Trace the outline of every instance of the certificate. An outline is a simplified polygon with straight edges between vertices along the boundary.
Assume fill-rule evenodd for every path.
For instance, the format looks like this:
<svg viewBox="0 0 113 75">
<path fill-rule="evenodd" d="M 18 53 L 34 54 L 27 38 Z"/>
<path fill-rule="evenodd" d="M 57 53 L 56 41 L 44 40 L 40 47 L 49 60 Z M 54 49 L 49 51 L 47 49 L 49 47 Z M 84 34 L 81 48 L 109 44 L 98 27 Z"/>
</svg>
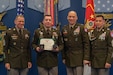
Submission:
<svg viewBox="0 0 113 75">
<path fill-rule="evenodd" d="M 43 44 L 44 46 L 44 50 L 49 50 L 49 51 L 53 50 L 53 46 L 55 43 L 53 39 L 43 38 L 44 39 L 40 39 L 40 44 Z"/>
</svg>

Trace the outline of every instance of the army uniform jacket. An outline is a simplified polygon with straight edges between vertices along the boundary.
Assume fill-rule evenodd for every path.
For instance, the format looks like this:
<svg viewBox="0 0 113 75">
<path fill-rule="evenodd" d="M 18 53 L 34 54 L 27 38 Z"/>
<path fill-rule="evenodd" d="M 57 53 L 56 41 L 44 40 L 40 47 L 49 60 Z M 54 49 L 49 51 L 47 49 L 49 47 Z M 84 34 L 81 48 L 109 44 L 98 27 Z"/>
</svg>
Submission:
<svg viewBox="0 0 113 75">
<path fill-rule="evenodd" d="M 93 37 L 95 39 L 90 40 L 91 42 L 91 54 L 92 52 L 91 57 L 92 67 L 97 68 L 105 68 L 105 63 L 110 63 L 111 65 L 112 60 L 111 62 L 112 58 L 112 53 L 113 49 L 111 43 L 112 39 L 110 34 L 110 30 L 106 28 L 103 28 L 99 31 L 98 32 L 96 28 L 93 32 L 92 31 Z"/>
<path fill-rule="evenodd" d="M 12 69 L 13 68 L 18 68 L 16 69 L 27 68 L 28 66 L 28 62 L 31 62 L 31 54 L 30 50 L 31 52 L 30 47 L 30 35 L 29 31 L 28 31 L 25 29 L 22 30 L 22 34 L 20 35 L 16 28 L 10 28 L 10 29 L 6 31 L 5 40 L 5 46 L 4 51 L 5 49 L 5 54 L 6 58 L 5 59 L 5 63 L 10 63 Z"/>
<path fill-rule="evenodd" d="M 57 29 L 51 28 L 51 30 L 49 34 L 47 32 L 45 28 L 39 28 L 35 30 L 34 35 L 34 36 L 33 40 L 32 45 L 35 50 L 37 47 L 41 47 L 38 45 L 40 45 L 39 41 L 40 43 L 40 39 L 47 38 L 51 38 L 55 40 L 55 43 L 59 48 L 61 51 L 63 47 L 63 43 L 62 39 L 61 34 Z M 51 51 L 45 50 L 41 51 L 43 52 L 37 52 L 37 62 L 38 66 L 46 68 L 50 68 L 53 67 L 58 66 L 58 52 Z"/>
<path fill-rule="evenodd" d="M 83 64 L 83 60 L 89 60 L 90 49 L 89 46 L 89 41 L 87 32 L 84 31 L 84 26 L 78 23 L 77 24 L 76 23 L 72 29 L 71 29 L 69 25 L 64 26 L 62 30 L 62 32 L 64 43 L 64 50 L 62 52 L 62 56 L 64 60 L 65 58 L 65 64 L 70 67 L 82 66 Z"/>
</svg>

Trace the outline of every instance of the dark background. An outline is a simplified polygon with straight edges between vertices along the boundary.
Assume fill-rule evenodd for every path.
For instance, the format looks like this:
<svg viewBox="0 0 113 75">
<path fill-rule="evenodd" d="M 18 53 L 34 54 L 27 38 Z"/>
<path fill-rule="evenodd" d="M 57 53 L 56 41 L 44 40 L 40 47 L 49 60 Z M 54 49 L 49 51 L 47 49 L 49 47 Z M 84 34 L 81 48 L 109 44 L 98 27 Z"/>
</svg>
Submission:
<svg viewBox="0 0 113 75">
<path fill-rule="evenodd" d="M 33 33 L 35 29 L 39 27 L 39 23 L 42 21 L 43 17 L 43 13 L 27 8 L 27 0 L 25 0 L 25 14 L 24 12 L 25 20 L 25 28 L 27 28 L 31 33 L 31 41 L 32 39 Z M 71 2 L 71 7 L 62 11 L 59 11 L 58 15 L 59 23 L 61 23 L 61 29 L 62 27 L 62 26 L 68 23 L 67 20 L 67 15 L 68 11 L 73 10 L 75 10 L 77 12 L 78 16 L 78 22 L 80 23 L 84 23 L 85 11 L 84 7 L 83 9 L 82 6 L 82 0 L 70 0 Z M 2 21 L 4 22 L 4 26 L 5 25 L 8 27 L 14 27 L 14 20 L 17 13 L 16 9 L 12 9 L 12 10 L 7 11 L 6 15 L 4 16 Z M 33 67 L 30 69 L 29 74 L 30 75 L 38 75 L 37 67 L 36 62 L 36 54 L 34 50 L 32 50 L 32 55 Z M 59 75 L 66 75 L 65 65 L 63 64 L 61 59 L 61 55 L 59 52 L 59 66 L 58 64 L 59 68 Z M 0 75 L 6 75 L 7 72 L 4 66 L 4 63 L 2 62 L 0 62 Z M 113 64 L 110 72 L 110 75 L 113 75 Z M 112 29 L 113 27 L 111 26 L 110 28 Z"/>
</svg>

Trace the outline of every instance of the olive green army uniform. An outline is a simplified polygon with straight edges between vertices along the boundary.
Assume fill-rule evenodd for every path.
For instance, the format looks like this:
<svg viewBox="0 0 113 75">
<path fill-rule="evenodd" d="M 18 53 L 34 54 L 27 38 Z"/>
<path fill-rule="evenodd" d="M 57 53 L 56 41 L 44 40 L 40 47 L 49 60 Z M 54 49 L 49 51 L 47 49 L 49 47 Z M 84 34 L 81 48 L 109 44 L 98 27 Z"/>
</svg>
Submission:
<svg viewBox="0 0 113 75">
<path fill-rule="evenodd" d="M 93 32 L 95 39 L 94 38 L 91 42 L 92 53 L 91 51 L 92 54 L 91 55 L 92 64 L 92 67 L 97 68 L 105 68 L 105 63 L 108 62 L 106 63 L 111 63 L 112 60 L 111 60 L 113 48 L 112 47 L 111 41 L 112 39 L 110 35 L 110 30 L 104 28 L 102 29 L 100 30 L 102 31 L 97 31 L 97 30 L 96 28 Z"/>
<path fill-rule="evenodd" d="M 11 68 L 18 69 L 23 69 L 28 67 L 28 62 L 31 62 L 31 58 L 30 45 L 30 34 L 28 30 L 24 29 L 22 29 L 22 33 L 20 36 L 20 34 L 16 28 L 10 28 L 6 31 L 5 40 L 5 50 L 4 48 L 5 54 L 6 59 L 5 57 L 5 63 L 9 63 L 11 67 Z"/>
<path fill-rule="evenodd" d="M 83 64 L 83 60 L 88 60 L 90 59 L 90 55 L 89 55 L 90 53 L 89 40 L 87 32 L 85 32 L 84 27 L 84 26 L 78 23 L 77 24 L 76 23 L 72 29 L 70 26 L 71 25 L 67 25 L 63 27 L 62 32 L 64 43 L 64 50 L 62 52 L 62 58 L 65 59 L 65 63 L 67 67 L 75 68 L 80 66 L 82 69 Z M 81 75 L 82 71 L 81 73 L 81 69 L 79 73 L 81 74 L 79 75 Z"/>
<path fill-rule="evenodd" d="M 107 71 L 105 67 L 105 63 L 109 63 L 110 65 L 112 62 L 112 54 L 113 50 L 111 42 L 112 40 L 110 33 L 110 30 L 107 28 L 102 28 L 102 29 L 98 31 L 99 30 L 95 29 L 94 30 L 92 33 L 93 37 L 94 38 L 90 39 L 91 43 L 91 65 L 93 69 L 91 70 L 95 69 L 95 70 L 99 69 L 103 69 L 104 70 L 105 68 L 105 71 L 103 71 L 103 75 L 106 74 L 104 75 L 108 75 L 104 72 L 108 72 Z M 98 74 L 93 74 L 96 75 Z"/>
<path fill-rule="evenodd" d="M 39 41 L 40 43 L 40 39 L 45 39 L 43 38 L 52 39 L 56 42 L 55 43 L 59 48 L 61 51 L 63 48 L 63 43 L 60 31 L 55 28 L 51 28 L 50 32 L 49 30 L 49 35 L 48 33 L 44 27 L 43 27 L 36 29 L 34 33 L 34 36 L 32 44 L 33 48 L 36 49 L 37 47 L 41 47 L 38 45 L 40 45 Z M 48 68 L 50 68 L 58 66 L 58 52 L 54 52 L 52 49 L 52 51 L 44 50 L 41 52 L 37 52 L 37 63 L 39 67 Z"/>
</svg>

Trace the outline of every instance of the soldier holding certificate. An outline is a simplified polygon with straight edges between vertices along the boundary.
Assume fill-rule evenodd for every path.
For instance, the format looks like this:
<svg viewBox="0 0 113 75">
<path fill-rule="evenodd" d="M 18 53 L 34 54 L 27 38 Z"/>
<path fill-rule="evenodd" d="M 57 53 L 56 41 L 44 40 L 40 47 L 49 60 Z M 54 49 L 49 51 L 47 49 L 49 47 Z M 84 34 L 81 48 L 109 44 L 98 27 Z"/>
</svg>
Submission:
<svg viewBox="0 0 113 75">
<path fill-rule="evenodd" d="M 33 41 L 32 44 L 33 48 L 35 49 L 37 53 L 37 57 L 38 71 L 39 75 L 58 75 L 58 52 L 62 50 L 63 48 L 63 43 L 61 35 L 59 30 L 55 28 L 52 28 L 52 19 L 51 15 L 45 15 L 43 21 L 43 26 L 42 26 L 39 28 L 35 30 L 34 35 Z"/>
</svg>

